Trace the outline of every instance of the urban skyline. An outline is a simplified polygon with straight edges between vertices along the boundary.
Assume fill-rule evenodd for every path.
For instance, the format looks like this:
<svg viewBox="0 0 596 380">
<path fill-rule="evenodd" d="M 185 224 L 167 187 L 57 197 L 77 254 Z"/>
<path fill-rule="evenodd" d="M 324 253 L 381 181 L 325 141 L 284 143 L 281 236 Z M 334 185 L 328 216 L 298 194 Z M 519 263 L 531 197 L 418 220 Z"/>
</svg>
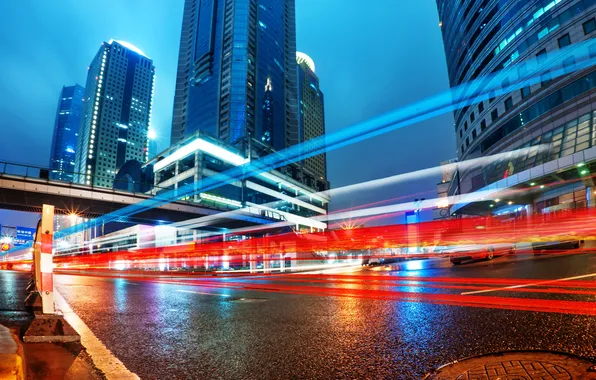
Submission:
<svg viewBox="0 0 596 380">
<path fill-rule="evenodd" d="M 318 61 L 318 71 L 323 80 L 322 89 L 326 94 L 326 108 L 327 130 L 332 131 L 356 122 L 379 111 L 386 112 L 398 105 L 407 103 L 428 95 L 442 87 L 446 80 L 440 79 L 441 71 L 429 71 L 438 77 L 431 86 L 419 87 L 416 81 L 428 76 L 428 69 L 426 74 L 407 75 L 403 80 L 398 76 L 392 77 L 393 85 L 386 87 L 383 81 L 375 80 L 375 75 L 380 75 L 379 70 L 369 73 L 370 80 L 359 79 L 349 82 L 344 81 L 347 70 L 353 73 L 350 77 L 356 79 L 361 67 L 367 65 L 363 55 L 355 57 L 350 54 L 348 45 L 343 46 L 344 55 L 326 55 L 325 47 L 315 35 L 323 33 L 320 27 L 333 28 L 331 35 L 347 32 L 342 25 L 325 23 L 321 20 L 306 24 L 315 15 L 323 16 L 335 8 L 333 4 L 325 3 L 316 13 L 312 8 L 314 4 L 307 1 L 298 2 L 297 11 L 299 19 L 297 23 L 299 45 L 313 45 L 302 49 Z M 400 155 L 414 155 L 415 159 L 403 161 L 397 166 L 390 160 L 383 159 L 380 151 L 374 159 L 377 163 L 372 170 L 344 170 L 345 157 L 357 156 L 370 148 L 371 140 L 328 154 L 328 175 L 339 185 L 387 176 L 399 172 L 436 164 L 437 160 L 414 150 L 410 153 L 407 146 L 400 149 Z M 160 151 L 166 148 L 172 109 L 171 99 L 163 98 L 169 88 L 161 82 L 173 76 L 177 62 L 177 53 L 169 54 L 172 59 L 159 55 L 160 51 L 151 47 L 155 42 L 162 43 L 164 38 L 154 37 L 150 45 L 135 29 L 130 35 L 122 33 L 121 22 L 112 29 L 117 32 L 111 32 L 104 26 L 100 38 L 119 37 L 140 47 L 160 62 L 156 79 L 156 97 L 152 123 L 155 130 Z M 440 30 L 431 26 L 437 26 L 435 5 L 431 0 L 417 6 L 401 5 L 426 20 L 424 26 L 404 16 L 403 29 L 388 32 L 397 36 L 408 28 L 430 28 L 435 30 L 430 35 L 425 33 L 414 36 L 421 39 L 412 42 L 411 48 L 421 44 L 435 44 L 435 54 L 441 54 Z M 420 124 L 422 129 L 396 132 L 391 138 L 372 143 L 390 146 L 405 138 L 419 140 L 428 131 L 442 136 L 440 140 L 451 139 L 453 135 L 449 131 L 450 117 L 446 116 L 436 122 Z M 421 55 L 418 60 L 403 61 L 404 69 L 398 69 L 394 72 L 412 73 L 413 68 L 419 69 L 431 61 Z M 429 149 L 433 152 L 441 152 L 441 159 L 453 157 L 453 147 L 432 140 Z M 346 16 L 355 26 L 362 21 L 359 17 L 364 13 L 374 13 L 375 7 L 363 10 L 356 7 L 346 12 Z M 396 88 L 398 81 L 403 81 L 412 90 L 389 97 L 382 95 L 390 88 Z M 334 200 L 338 207 L 345 207 L 368 199 L 343 199 L 339 197 Z M 415 185 L 420 191 L 433 192 L 432 185 L 435 179 L 422 181 Z M 176 43 L 180 37 L 180 27 L 172 27 L 168 41 Z M 379 31 L 371 30 L 371 37 L 393 22 L 387 18 L 385 23 L 378 22 Z M 359 35 L 352 37 L 356 44 L 362 47 L 368 37 Z M 388 194 L 403 193 L 404 189 L 388 188 L 382 191 L 383 196 Z M 341 61 L 346 63 L 344 73 L 331 70 L 333 65 L 337 66 Z M 348 114 L 341 111 L 347 103 L 358 112 Z M 182 7 L 179 7 L 173 22 L 181 22 Z M 378 62 L 378 50 L 370 50 L 369 55 Z M 371 103 L 359 104 L 359 98 L 371 99 Z M 354 91 L 342 90 L 348 82 Z M 159 15 L 171 12 L 174 8 L 159 11 Z M 352 163 L 358 167 L 365 165 L 363 161 Z M 33 154 L 22 161 L 36 160 Z M 336 43 L 344 44 L 343 39 L 337 39 Z M 396 11 L 402 16 L 406 10 Z M 385 51 L 385 55 L 394 53 Z M 74 74 L 80 70 L 71 70 Z M 73 59 L 78 59 L 79 53 Z"/>
<path fill-rule="evenodd" d="M 596 379 L 596 91 L 596 0 L 126 0 L 66 0 L 59 2 L 0 2 L 0 35 L 5 35 L 0 63 L 0 255 L 0 373 L 28 379 L 303 379 Z"/>
</svg>

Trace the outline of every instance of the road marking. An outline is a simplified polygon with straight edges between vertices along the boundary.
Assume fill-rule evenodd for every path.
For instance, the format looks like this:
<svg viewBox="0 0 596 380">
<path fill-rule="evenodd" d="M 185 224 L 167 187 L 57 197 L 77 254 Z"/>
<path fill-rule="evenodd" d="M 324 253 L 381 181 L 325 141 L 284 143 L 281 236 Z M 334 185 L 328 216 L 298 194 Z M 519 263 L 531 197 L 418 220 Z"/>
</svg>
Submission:
<svg viewBox="0 0 596 380">
<path fill-rule="evenodd" d="M 571 277 L 552 280 L 548 280 L 535 283 L 520 285 L 511 286 L 482 290 L 461 293 L 461 295 L 468 295 L 475 294 L 484 293 L 514 289 L 526 287 L 537 286 L 552 283 L 566 281 L 579 279 L 591 277 L 595 277 L 596 273 L 591 273 L 593 274 L 589 274 Z"/>
<path fill-rule="evenodd" d="M 177 290 L 178 292 L 191 293 L 203 295 L 215 296 L 226 297 L 230 297 L 230 295 L 224 294 L 213 293 L 205 292 L 194 291 L 186 290 Z"/>
<path fill-rule="evenodd" d="M 95 366 L 102 371 L 108 380 L 113 379 L 141 379 L 134 373 L 129 371 L 122 362 L 113 355 L 107 348 L 93 333 L 83 321 L 78 316 L 72 309 L 61 294 L 54 287 L 54 295 L 57 306 L 64 316 L 64 318 L 77 332 L 81 337 L 81 343 L 85 348 L 87 352 L 90 356 Z"/>
</svg>

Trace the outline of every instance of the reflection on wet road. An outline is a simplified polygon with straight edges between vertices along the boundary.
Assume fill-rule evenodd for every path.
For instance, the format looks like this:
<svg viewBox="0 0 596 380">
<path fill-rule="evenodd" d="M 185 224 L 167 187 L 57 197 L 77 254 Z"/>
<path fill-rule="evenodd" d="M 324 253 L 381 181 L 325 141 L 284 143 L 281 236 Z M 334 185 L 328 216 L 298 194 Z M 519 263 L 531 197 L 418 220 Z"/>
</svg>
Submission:
<svg viewBox="0 0 596 380">
<path fill-rule="evenodd" d="M 386 268 L 363 269 L 345 273 L 280 276 L 167 278 L 108 278 L 67 275 L 57 275 L 57 287 L 73 309 L 103 343 L 133 372 L 146 379 L 171 378 L 174 371 L 177 378 L 358 378 L 373 373 L 381 377 L 416 379 L 440 365 L 467 356 L 510 349 L 547 349 L 565 351 L 594 358 L 596 354 L 596 333 L 590 328 L 596 313 L 596 276 L 535 285 L 537 280 L 550 280 L 580 276 L 596 273 L 596 255 L 579 255 L 517 262 L 482 263 L 456 268 L 431 261 L 413 261 Z M 485 294 L 462 295 L 475 290 L 491 290 Z"/>
</svg>

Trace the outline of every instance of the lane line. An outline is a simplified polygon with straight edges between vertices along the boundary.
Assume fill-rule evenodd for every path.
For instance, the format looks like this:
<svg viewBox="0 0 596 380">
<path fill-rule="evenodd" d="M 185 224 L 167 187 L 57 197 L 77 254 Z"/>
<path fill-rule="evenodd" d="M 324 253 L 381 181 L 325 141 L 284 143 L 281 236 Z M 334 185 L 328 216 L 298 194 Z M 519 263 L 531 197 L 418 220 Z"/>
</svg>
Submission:
<svg viewBox="0 0 596 380">
<path fill-rule="evenodd" d="M 213 293 L 205 292 L 194 291 L 186 290 L 176 290 L 179 292 L 188 293 L 192 293 L 196 294 L 213 296 L 226 297 L 230 297 L 230 295 L 224 294 Z"/>
<path fill-rule="evenodd" d="M 557 282 L 573 280 L 591 277 L 595 277 L 596 273 L 591 273 L 593 274 L 589 274 L 571 277 L 544 281 L 533 283 L 521 285 L 509 286 L 505 287 L 474 291 L 466 292 L 462 292 L 461 295 L 467 295 L 492 292 L 512 289 L 516 289 L 525 287 L 536 286 L 553 283 Z"/>
<path fill-rule="evenodd" d="M 77 332 L 81 337 L 81 343 L 85 348 L 92 360 L 94 365 L 101 371 L 102 371 L 108 380 L 131 379 L 140 379 L 138 375 L 128 370 L 124 364 L 117 358 L 110 351 L 94 334 L 89 328 L 72 309 L 61 294 L 54 287 L 54 295 L 57 306 L 64 316 L 64 318 Z"/>
</svg>

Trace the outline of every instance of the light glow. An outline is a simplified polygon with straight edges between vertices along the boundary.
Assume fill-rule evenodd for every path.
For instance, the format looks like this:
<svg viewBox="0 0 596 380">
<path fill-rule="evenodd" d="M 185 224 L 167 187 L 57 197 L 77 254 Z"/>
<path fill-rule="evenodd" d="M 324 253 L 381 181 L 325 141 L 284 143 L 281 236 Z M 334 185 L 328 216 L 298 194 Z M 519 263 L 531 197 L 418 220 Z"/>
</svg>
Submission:
<svg viewBox="0 0 596 380">
<path fill-rule="evenodd" d="M 119 40 L 109 39 L 111 40 L 107 43 L 111 46 L 113 42 L 115 42 L 128 49 L 147 58 L 149 58 L 144 52 L 137 47 L 132 44 L 125 41 Z"/>
<path fill-rule="evenodd" d="M 185 157 L 190 154 L 198 150 L 200 150 L 210 155 L 237 166 L 241 165 L 249 161 L 249 160 L 227 150 L 200 138 L 198 138 L 177 150 L 169 156 L 160 161 L 156 162 L 154 165 L 154 170 L 158 171 L 164 168 L 174 162 Z"/>
<path fill-rule="evenodd" d="M 298 64 L 303 63 L 305 63 L 314 74 L 315 71 L 315 65 L 313 60 L 307 54 L 300 52 L 296 52 L 296 59 Z"/>
</svg>

